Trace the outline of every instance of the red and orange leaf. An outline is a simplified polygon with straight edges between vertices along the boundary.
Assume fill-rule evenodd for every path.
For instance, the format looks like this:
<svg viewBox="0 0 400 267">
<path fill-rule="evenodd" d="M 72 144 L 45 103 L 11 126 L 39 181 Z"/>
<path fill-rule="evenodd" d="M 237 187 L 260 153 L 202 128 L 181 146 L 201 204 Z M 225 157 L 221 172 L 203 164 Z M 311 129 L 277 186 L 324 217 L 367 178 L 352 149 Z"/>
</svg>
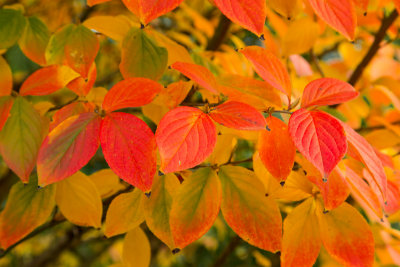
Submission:
<svg viewBox="0 0 400 267">
<path fill-rule="evenodd" d="M 249 46 L 242 50 L 241 51 L 247 59 L 251 61 L 257 73 L 268 83 L 272 86 L 286 95 L 290 98 L 291 94 L 292 87 L 289 75 L 287 71 L 285 66 L 278 57 L 271 52 L 264 48 L 256 46 Z"/>
<path fill-rule="evenodd" d="M 14 101 L 12 97 L 10 96 L 1 96 L 0 99 L 0 131 L 1 131 L 7 120 L 10 114 L 10 111 L 12 107 Z"/>
<path fill-rule="evenodd" d="M 142 196 L 146 223 L 151 232 L 163 242 L 172 250 L 176 248 L 171 230 L 170 221 L 170 214 L 174 197 L 180 185 L 177 178 L 173 173 L 161 176 L 155 175 L 150 198 Z"/>
<path fill-rule="evenodd" d="M 280 182 L 285 180 L 292 170 L 295 158 L 296 148 L 289 133 L 287 125 L 279 119 L 270 115 L 266 120 L 268 129 L 260 132 L 258 147 L 259 154 L 262 162 L 269 172 Z"/>
<path fill-rule="evenodd" d="M 322 243 L 322 242 L 318 227 L 318 219 L 315 212 L 316 208 L 315 201 L 313 198 L 309 198 L 297 207 L 284 219 L 284 224 L 281 259 L 282 267 L 309 266 L 313 266 L 318 256 Z"/>
<path fill-rule="evenodd" d="M 226 222 L 242 239 L 251 244 L 262 249 L 274 252 L 281 250 L 282 228 L 282 218 L 278 207 L 274 200 L 265 196 L 264 186 L 254 173 L 242 167 L 236 166 L 222 166 L 219 172 L 219 176 L 222 186 L 222 200 L 221 209 Z"/>
<path fill-rule="evenodd" d="M 343 81 L 332 78 L 320 78 L 322 79 L 317 79 L 309 83 L 305 88 L 303 92 L 301 107 L 306 108 L 312 106 L 319 106 L 339 104 L 356 98 L 359 94 L 351 85 Z"/>
<path fill-rule="evenodd" d="M 301 108 L 292 114 L 289 121 L 289 132 L 297 148 L 320 172 L 324 178 L 328 178 L 328 176 L 345 154 L 347 150 L 347 142 L 342 125 L 337 119 L 325 113 L 318 111 L 309 111 L 303 108 Z"/>
<path fill-rule="evenodd" d="M 207 114 L 196 108 L 190 107 L 177 107 L 166 114 L 160 122 L 156 132 L 156 139 L 160 154 L 161 160 L 161 164 L 160 171 L 167 173 L 183 170 L 194 167 L 204 161 L 212 152 L 215 146 L 216 140 L 216 129 L 214 124 Z"/>
<path fill-rule="evenodd" d="M 4 209 L 0 215 L 0 245 L 4 250 L 23 238 L 39 226 L 46 222 L 50 216 L 55 206 L 55 187 L 51 186 L 41 189 L 37 189 L 37 179 L 33 176 L 29 184 L 24 184 L 21 182 L 16 183 L 11 189 Z"/>
<path fill-rule="evenodd" d="M 346 182 L 344 176 L 338 168 L 335 168 L 331 173 L 328 178 L 326 182 L 323 181 L 321 176 L 307 176 L 310 181 L 315 184 L 319 188 L 323 198 L 325 210 L 332 210 L 339 206 L 346 200 L 349 195 L 350 191 L 349 187 Z"/>
<path fill-rule="evenodd" d="M 157 82 L 146 78 L 129 78 L 119 82 L 112 87 L 106 95 L 104 99 L 103 105 L 103 109 L 107 112 L 111 112 L 120 109 L 131 107 L 137 107 L 145 105 L 151 102 L 154 98 L 163 88 L 163 86 Z"/>
<path fill-rule="evenodd" d="M 211 228 L 219 213 L 222 195 L 220 182 L 215 171 L 210 168 L 203 168 L 196 171 L 190 176 L 184 180 L 177 193 L 174 199 L 170 215 L 170 222 L 172 235 L 177 248 L 181 249 L 200 238 Z"/>
<path fill-rule="evenodd" d="M 374 239 L 370 227 L 361 214 L 353 207 L 347 203 L 343 203 L 341 206 L 327 213 L 323 213 L 321 207 L 317 212 L 321 237 L 324 246 L 330 255 L 342 264 L 346 266 L 358 267 L 372 267 L 374 262 Z"/>
<path fill-rule="evenodd" d="M 27 78 L 22 85 L 20 89 L 20 95 L 24 96 L 29 95 L 47 95 L 52 93 L 60 89 L 65 87 L 68 83 L 75 79 L 80 75 L 67 66 L 57 65 L 47 66 L 36 71 Z"/>
<path fill-rule="evenodd" d="M 255 34 L 260 35 L 263 33 L 263 29 L 266 17 L 266 2 L 263 0 L 214 0 L 214 2 L 224 15 L 234 22 L 242 26 Z"/>
<path fill-rule="evenodd" d="M 177 70 L 190 79 L 194 81 L 212 93 L 217 94 L 218 94 L 218 85 L 216 79 L 210 70 L 200 65 L 195 64 L 191 63 L 181 62 L 176 62 L 170 66 L 172 68 L 176 70 Z"/>
<path fill-rule="evenodd" d="M 400 189 L 399 184 L 396 183 L 389 180 L 388 181 L 388 186 L 387 199 L 387 203 L 384 207 L 385 212 L 389 215 L 391 215 L 395 213 L 399 210 L 400 210 Z"/>
<path fill-rule="evenodd" d="M 45 186 L 64 179 L 72 175 L 86 165 L 96 152 L 99 146 L 99 138 L 101 118 L 98 114 L 90 112 L 91 113 L 82 113 L 69 118 L 53 129 L 48 135 L 44 141 L 40 149 L 37 162 L 37 169 L 40 186 Z"/>
<path fill-rule="evenodd" d="M 61 123 L 67 119 L 75 115 L 82 114 L 80 113 L 94 112 L 94 105 L 90 103 L 78 102 L 74 102 L 70 104 L 69 104 L 58 110 L 54 113 L 52 123 L 51 121 L 49 131 L 51 131 Z"/>
<path fill-rule="evenodd" d="M 101 144 L 104 156 L 111 169 L 122 179 L 145 192 L 150 190 L 152 185 L 154 175 L 156 171 L 156 143 L 153 133 L 146 123 L 133 115 L 120 112 L 108 114 L 103 120 L 101 127 L 101 132 L 100 136 Z"/>
<path fill-rule="evenodd" d="M 76 27 L 72 31 L 66 44 L 64 49 L 66 62 L 71 68 L 77 72 L 84 78 L 88 78 L 88 75 L 99 49 L 99 41 L 97 38 L 96 34 L 81 24 Z"/>
<path fill-rule="evenodd" d="M 212 119 L 218 123 L 224 126 L 240 130 L 263 130 L 266 128 L 266 124 L 265 119 L 261 113 L 250 105 L 244 103 L 233 101 L 229 101 L 217 106 L 214 108 L 212 108 L 209 114 Z"/>
<path fill-rule="evenodd" d="M 38 152 L 44 136 L 44 127 L 42 119 L 39 114 L 28 101 L 21 97 L 14 98 L 14 100 L 9 117 L 0 133 L 0 153 L 2 156 L 4 161 L 11 170 L 16 173 L 19 178 L 24 182 L 28 182 L 30 174 L 35 166 Z"/>
<path fill-rule="evenodd" d="M 329 25 L 349 39 L 354 41 L 355 34 L 355 30 L 357 22 L 356 19 L 356 12 L 352 0 L 308 0 L 317 15 Z"/>
<path fill-rule="evenodd" d="M 184 0 L 165 0 L 161 1 L 157 0 L 122 0 L 126 7 L 133 13 L 138 16 L 142 23 L 146 25 L 153 20 L 165 14 L 179 6 L 179 4 Z"/>
<path fill-rule="evenodd" d="M 349 154 L 356 155 L 358 160 L 362 162 L 371 173 L 373 179 L 368 183 L 374 183 L 380 192 L 374 192 L 378 195 L 381 194 L 384 200 L 386 198 L 387 190 L 387 178 L 381 161 L 375 152 L 372 146 L 360 135 L 351 128 L 351 127 L 344 123 L 341 123 L 345 131 L 347 139 L 349 143 Z"/>
<path fill-rule="evenodd" d="M 93 87 L 97 77 L 97 70 L 96 65 L 94 62 L 89 70 L 88 79 L 84 79 L 83 77 L 79 77 L 73 80 L 66 85 L 67 89 L 68 88 L 80 96 L 86 96 L 92 88 Z"/>
<path fill-rule="evenodd" d="M 10 95 L 10 94 L 12 90 L 12 74 L 11 69 L 9 65 L 5 59 L 1 56 L 0 57 L 0 96 L 5 96 Z"/>
</svg>

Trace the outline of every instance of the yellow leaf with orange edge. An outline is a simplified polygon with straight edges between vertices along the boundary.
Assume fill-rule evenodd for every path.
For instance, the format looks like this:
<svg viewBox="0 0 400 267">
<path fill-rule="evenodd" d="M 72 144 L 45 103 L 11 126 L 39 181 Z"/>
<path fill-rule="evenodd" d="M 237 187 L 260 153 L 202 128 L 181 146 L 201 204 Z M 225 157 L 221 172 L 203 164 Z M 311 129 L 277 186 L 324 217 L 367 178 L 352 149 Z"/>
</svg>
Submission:
<svg viewBox="0 0 400 267">
<path fill-rule="evenodd" d="M 283 201 L 299 201 L 307 198 L 313 195 L 313 184 L 309 181 L 301 169 L 300 171 L 292 171 L 287 178 L 283 186 L 283 190 L 275 197 Z"/>
<path fill-rule="evenodd" d="M 306 52 L 310 50 L 314 45 L 318 38 L 319 34 L 319 29 L 318 24 L 314 22 L 310 17 L 306 17 L 295 20 L 291 23 L 288 28 L 285 34 L 282 38 L 283 54 L 287 55 L 296 54 L 301 54 Z"/>
<path fill-rule="evenodd" d="M 101 225 L 102 209 L 103 209 L 100 195 L 95 185 L 90 178 L 81 172 L 78 172 L 73 175 L 61 181 L 57 182 L 56 187 L 56 202 L 61 212 L 66 218 L 66 219 L 75 224 L 82 226 L 92 226 L 98 229 Z"/>
<path fill-rule="evenodd" d="M 281 250 L 282 220 L 280 212 L 278 207 L 274 200 L 265 196 L 265 190 L 263 185 L 254 173 L 242 167 L 236 166 L 221 166 L 219 172 L 219 177 L 221 181 L 222 189 L 222 201 L 221 208 L 224 218 L 227 223 L 242 239 L 251 244 L 262 249 L 274 252 Z"/>
<path fill-rule="evenodd" d="M 118 42 L 121 42 L 127 34 L 132 27 L 139 27 L 138 23 L 133 23 L 128 17 L 124 15 L 112 16 L 102 16 L 93 16 L 84 21 L 83 25 L 90 29 L 97 31 Z"/>
<path fill-rule="evenodd" d="M 5 59 L 1 56 L 0 57 L 0 96 L 5 96 L 10 95 L 12 88 L 12 74 L 11 69 L 9 65 Z"/>
<path fill-rule="evenodd" d="M 122 194 L 113 199 L 108 209 L 106 217 L 104 234 L 108 237 L 110 237 L 127 232 L 133 229 L 141 224 L 145 219 L 142 201 L 143 193 L 140 189 L 136 188 L 134 191 L 127 193 Z"/>
<path fill-rule="evenodd" d="M 147 267 L 150 265 L 151 255 L 151 250 L 150 243 L 146 235 L 140 227 L 137 227 L 126 234 L 124 241 L 122 257 L 123 263 L 125 267 Z"/>
<path fill-rule="evenodd" d="M 174 174 L 171 173 L 163 176 L 155 176 L 154 179 L 150 197 L 144 197 L 143 203 L 144 207 L 146 224 L 154 235 L 156 236 L 170 248 L 171 250 L 175 248 L 175 242 L 174 242 L 170 226 L 170 213 L 174 196 L 180 184 L 177 178 Z"/>
<path fill-rule="evenodd" d="M 312 266 L 317 259 L 322 243 L 322 242 L 318 227 L 318 220 L 316 214 L 316 204 L 314 199 L 310 198 L 305 201 L 293 209 L 293 211 L 284 219 L 284 226 L 282 248 L 282 254 L 281 259 L 282 263 L 281 267 L 296 266 Z"/>
<path fill-rule="evenodd" d="M 16 183 L 11 189 L 4 209 L 0 214 L 0 246 L 5 249 L 9 247 L 26 236 L 36 228 L 46 222 L 50 216 L 55 206 L 54 195 L 55 197 L 55 186 L 49 186 L 45 188 L 37 188 L 37 176 L 32 176 L 29 183 L 25 185 L 21 182 Z"/>
<path fill-rule="evenodd" d="M 222 135 L 222 134 L 217 136 L 217 140 L 216 145 L 212 153 L 208 158 L 207 161 L 214 165 L 214 164 L 221 165 L 228 162 L 235 147 L 237 143 L 237 139 L 232 135 L 228 134 Z"/>
<path fill-rule="evenodd" d="M 122 183 L 118 176 L 110 169 L 104 169 L 91 174 L 89 177 L 96 186 L 97 189 L 101 197 L 102 198 L 106 198 L 126 188 Z"/>
</svg>

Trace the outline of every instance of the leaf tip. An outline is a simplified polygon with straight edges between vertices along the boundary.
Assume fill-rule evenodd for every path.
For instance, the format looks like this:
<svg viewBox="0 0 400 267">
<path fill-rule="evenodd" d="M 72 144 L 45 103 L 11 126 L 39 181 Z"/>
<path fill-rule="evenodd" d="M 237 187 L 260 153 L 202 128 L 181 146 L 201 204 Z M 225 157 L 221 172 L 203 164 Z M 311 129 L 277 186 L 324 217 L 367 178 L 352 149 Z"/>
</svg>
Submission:
<svg viewBox="0 0 400 267">
<path fill-rule="evenodd" d="M 144 193 L 147 198 L 150 198 L 151 194 L 151 191 L 147 192 Z"/>
<path fill-rule="evenodd" d="M 172 254 L 174 254 L 174 255 L 180 252 L 181 250 L 178 248 L 176 248 L 172 250 Z"/>
<path fill-rule="evenodd" d="M 261 41 L 265 41 L 265 39 L 264 34 L 261 34 L 259 38 Z"/>
<path fill-rule="evenodd" d="M 282 187 L 285 185 L 285 181 L 281 181 L 280 184 Z"/>
</svg>

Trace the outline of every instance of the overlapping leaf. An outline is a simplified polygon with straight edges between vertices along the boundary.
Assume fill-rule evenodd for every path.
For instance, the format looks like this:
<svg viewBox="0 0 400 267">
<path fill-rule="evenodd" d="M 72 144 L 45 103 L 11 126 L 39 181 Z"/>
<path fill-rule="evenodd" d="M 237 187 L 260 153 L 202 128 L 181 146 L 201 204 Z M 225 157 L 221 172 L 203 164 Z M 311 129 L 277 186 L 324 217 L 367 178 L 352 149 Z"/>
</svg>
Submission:
<svg viewBox="0 0 400 267">
<path fill-rule="evenodd" d="M 6 49 L 12 46 L 16 43 L 23 33 L 26 25 L 26 18 L 23 16 L 21 11 L 12 9 L 0 9 L 0 49 Z"/>
<path fill-rule="evenodd" d="M 216 130 L 215 126 L 207 114 L 196 108 L 188 107 L 177 107 L 166 114 L 160 122 L 156 132 L 156 139 L 160 154 L 161 160 L 161 165 L 160 170 L 165 173 L 183 170 L 196 166 L 205 160 L 213 151 L 216 141 Z"/>
<path fill-rule="evenodd" d="M 133 115 L 119 112 L 115 112 L 107 115 L 103 120 L 101 127 L 101 131 L 100 138 L 104 156 L 111 169 L 122 179 L 145 192 L 151 189 L 153 178 L 156 171 L 156 144 L 154 135 L 149 127 L 144 122 Z"/>
<path fill-rule="evenodd" d="M 96 80 L 97 76 L 97 68 L 95 63 L 93 63 L 89 70 L 88 76 L 87 80 L 81 76 L 76 78 L 67 84 L 67 88 L 68 88 L 80 96 L 86 96 L 92 88 Z"/>
<path fill-rule="evenodd" d="M 151 250 L 150 243 L 146 235 L 140 227 L 138 227 L 128 232 L 125 237 L 122 255 L 122 259 L 124 264 L 123 266 L 132 267 L 147 267 L 150 265 L 151 255 Z"/>
</svg>

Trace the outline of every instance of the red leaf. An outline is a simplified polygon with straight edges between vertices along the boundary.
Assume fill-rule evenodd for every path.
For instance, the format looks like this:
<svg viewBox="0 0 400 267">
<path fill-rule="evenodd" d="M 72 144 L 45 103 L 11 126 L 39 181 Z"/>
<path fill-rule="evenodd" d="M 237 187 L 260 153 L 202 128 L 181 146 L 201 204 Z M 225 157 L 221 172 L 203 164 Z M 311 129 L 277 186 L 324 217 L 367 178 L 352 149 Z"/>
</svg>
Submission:
<svg viewBox="0 0 400 267">
<path fill-rule="evenodd" d="M 348 0 L 309 0 L 310 4 L 318 16 L 323 20 L 329 25 L 352 41 L 354 39 L 356 24 L 356 13 L 352 1 Z"/>
<path fill-rule="evenodd" d="M 251 106 L 247 104 L 239 102 L 234 101 L 230 101 L 217 106 L 212 109 L 209 114 L 213 120 L 224 126 L 231 128 L 242 130 L 264 130 L 266 126 L 265 120 L 262 114 L 257 110 Z"/>
<path fill-rule="evenodd" d="M 380 192 L 374 192 L 378 195 L 381 194 L 384 200 L 386 198 L 387 184 L 387 180 L 385 172 L 382 164 L 380 159 L 376 154 L 372 146 L 360 135 L 351 128 L 351 127 L 344 123 L 341 123 L 345 131 L 347 139 L 349 143 L 349 154 L 357 155 L 358 159 L 362 162 L 371 173 L 373 178 L 370 183 L 374 183 Z"/>
<path fill-rule="evenodd" d="M 266 17 L 266 2 L 263 0 L 214 0 L 214 2 L 224 15 L 234 22 L 240 25 L 254 33 L 260 36 L 263 32 L 263 29 Z"/>
<path fill-rule="evenodd" d="M 111 169 L 122 179 L 145 192 L 151 189 L 154 175 L 156 171 L 156 144 L 154 135 L 146 123 L 134 116 L 126 113 L 117 112 L 108 114 L 102 122 L 100 138 L 104 156 Z"/>
<path fill-rule="evenodd" d="M 345 154 L 347 150 L 347 143 L 343 128 L 338 120 L 327 114 L 319 111 L 309 111 L 302 108 L 292 114 L 289 121 L 289 131 L 295 144 L 298 149 L 321 173 L 324 178 L 328 177 L 330 173 Z"/>
<path fill-rule="evenodd" d="M 70 82 L 78 77 L 80 75 L 67 66 L 52 65 L 47 67 L 42 68 L 36 71 L 27 78 L 22 85 L 20 89 L 20 95 L 24 96 L 29 95 L 47 95 L 52 93 L 66 86 Z"/>
<path fill-rule="evenodd" d="M 296 149 L 288 130 L 288 126 L 276 117 L 271 116 L 266 119 L 268 129 L 261 132 L 259 140 L 259 155 L 264 165 L 271 174 L 280 182 L 285 180 L 292 170 L 296 151 Z"/>
<path fill-rule="evenodd" d="M 84 79 L 83 77 L 79 77 L 73 80 L 69 83 L 65 86 L 80 96 L 86 96 L 94 85 L 97 75 L 97 70 L 96 65 L 97 64 L 93 63 L 89 71 L 89 75 L 88 79 Z"/>
<path fill-rule="evenodd" d="M 131 107 L 137 107 L 145 105 L 151 102 L 158 93 L 163 89 L 162 85 L 152 80 L 145 78 L 129 78 L 119 82 L 111 88 L 109 92 L 105 96 L 103 104 L 103 109 L 107 112 L 111 112 L 120 109 Z"/>
<path fill-rule="evenodd" d="M 1 97 L 0 98 L 0 131 L 1 131 L 7 120 L 10 114 L 10 111 L 12 107 L 14 101 L 12 97 L 10 96 L 3 96 Z"/>
<path fill-rule="evenodd" d="M 37 168 L 40 186 L 44 186 L 64 179 L 72 175 L 86 165 L 96 152 L 99 146 L 99 138 L 101 119 L 97 114 L 91 112 L 76 115 L 64 121 L 51 131 L 44 141 L 40 149 L 37 162 Z"/>
<path fill-rule="evenodd" d="M 161 160 L 161 164 L 160 171 L 167 173 L 183 170 L 194 167 L 205 160 L 212 152 L 215 146 L 216 140 L 216 128 L 209 116 L 197 108 L 189 107 L 177 107 L 166 114 L 159 123 L 156 133 L 156 139 L 160 154 Z"/>
<path fill-rule="evenodd" d="M 271 52 L 264 48 L 256 46 L 249 46 L 242 50 L 241 51 L 247 59 L 251 61 L 257 73 L 268 83 L 275 88 L 282 92 L 290 98 L 292 88 L 290 78 L 285 66 L 278 57 Z"/>
<path fill-rule="evenodd" d="M 163 15 L 176 8 L 184 0 L 165 0 L 161 1 L 157 0 L 123 0 L 123 2 L 128 9 L 137 16 L 138 16 L 140 20 L 143 24 L 147 24 L 151 21 L 162 15 Z"/>
<path fill-rule="evenodd" d="M 182 62 L 176 62 L 170 66 L 170 67 L 179 71 L 184 75 L 190 79 L 194 81 L 209 91 L 215 94 L 218 94 L 218 85 L 216 80 L 214 76 L 211 71 L 204 67 L 203 66 L 190 63 Z"/>
<path fill-rule="evenodd" d="M 359 94 L 351 85 L 343 81 L 332 78 L 321 78 L 311 82 L 305 87 L 302 98 L 302 107 L 304 108 L 312 106 L 319 106 L 339 104 L 356 98 Z"/>
</svg>

